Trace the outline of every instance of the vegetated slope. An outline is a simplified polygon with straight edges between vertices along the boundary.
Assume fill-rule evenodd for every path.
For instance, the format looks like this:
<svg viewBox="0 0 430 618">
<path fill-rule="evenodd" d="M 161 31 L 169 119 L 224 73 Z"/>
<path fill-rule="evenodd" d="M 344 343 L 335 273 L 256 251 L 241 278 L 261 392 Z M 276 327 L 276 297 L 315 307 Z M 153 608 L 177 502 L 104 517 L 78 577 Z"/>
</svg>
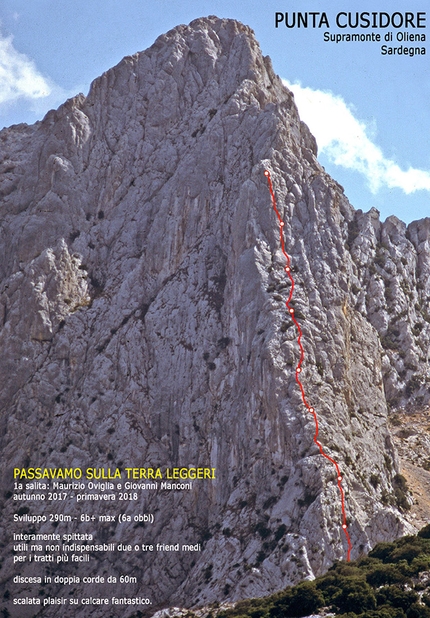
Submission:
<svg viewBox="0 0 430 618">
<path fill-rule="evenodd" d="M 270 169 L 296 281 L 294 309 L 302 328 L 306 359 L 301 379 L 320 420 L 320 440 L 340 464 L 344 480 L 349 529 L 355 558 L 381 541 L 397 537 L 408 529 L 404 514 L 409 498 L 399 477 L 398 460 L 387 426 L 387 404 L 426 403 L 428 325 L 430 219 L 406 226 L 393 217 L 381 224 L 376 213 L 355 212 L 338 184 L 319 166 L 315 141 L 299 118 L 293 98 L 261 53 L 251 30 L 238 22 L 211 17 L 180 26 L 160 37 L 149 50 L 127 58 L 94 82 L 87 97 L 79 94 L 33 126 L 19 125 L 1 131 L 0 336 L 2 487 L 2 590 L 9 590 L 14 571 L 10 544 L 13 514 L 23 508 L 36 515 L 46 508 L 36 501 L 17 506 L 11 492 L 12 467 L 134 467 L 215 466 L 216 482 L 194 482 L 191 491 L 141 491 L 137 500 L 121 504 L 123 514 L 154 513 L 154 525 L 80 523 L 81 504 L 56 502 L 55 511 L 78 518 L 58 524 L 58 532 L 84 532 L 114 543 L 152 542 L 202 544 L 201 553 L 97 554 L 80 573 L 136 574 L 137 584 L 114 588 L 118 595 L 146 594 L 159 606 L 176 603 L 189 606 L 268 594 L 308 576 L 321 574 L 345 554 L 338 490 L 332 465 L 322 459 L 313 441 L 314 423 L 303 407 L 293 374 L 298 352 L 295 330 L 284 305 L 289 290 L 264 171 Z M 118 504 L 87 502 L 84 510 L 90 515 L 118 515 Z M 74 564 L 59 564 L 56 574 L 75 574 Z M 62 586 L 47 584 L 41 596 L 58 594 Z M 77 584 L 69 592 L 80 596 L 84 589 Z M 25 564 L 21 575 L 32 575 L 31 565 Z M 43 615 L 56 615 L 56 608 L 46 607 Z M 97 594 L 98 588 L 85 587 L 85 594 Z M 38 531 L 53 532 L 48 521 Z"/>
<path fill-rule="evenodd" d="M 331 567 L 326 574 L 312 581 L 307 581 L 270 597 L 239 602 L 231 610 L 215 611 L 212 615 L 221 618 L 298 618 L 315 614 L 324 609 L 331 615 L 343 618 L 354 618 L 358 616 L 365 618 L 430 618 L 430 525 L 426 525 L 416 536 L 405 536 L 392 543 L 380 543 L 367 555 L 351 563 L 339 562 Z"/>
</svg>

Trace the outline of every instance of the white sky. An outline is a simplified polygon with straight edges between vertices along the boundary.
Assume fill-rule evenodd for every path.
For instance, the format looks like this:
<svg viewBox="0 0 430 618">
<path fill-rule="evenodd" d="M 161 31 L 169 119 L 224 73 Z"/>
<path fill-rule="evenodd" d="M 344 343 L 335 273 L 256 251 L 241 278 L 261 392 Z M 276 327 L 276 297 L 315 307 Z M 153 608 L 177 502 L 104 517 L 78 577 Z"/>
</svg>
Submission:
<svg viewBox="0 0 430 618">
<path fill-rule="evenodd" d="M 357 172 L 365 178 L 371 192 L 376 195 L 382 187 L 390 189 L 398 188 L 408 195 L 417 191 L 430 192 L 430 171 L 413 168 L 403 169 L 393 160 L 386 157 L 373 136 L 373 129 L 357 118 L 354 109 L 339 96 L 327 91 L 316 90 L 283 80 L 284 84 L 294 93 L 296 103 L 300 111 L 301 119 L 306 122 L 317 141 L 320 153 L 324 153 L 335 165 Z"/>
<path fill-rule="evenodd" d="M 36 99 L 47 97 L 52 91 L 47 81 L 38 71 L 34 62 L 25 55 L 16 50 L 13 44 L 13 38 L 11 35 L 7 37 L 0 37 L 0 104 L 10 103 L 15 101 L 19 98 Z"/>
</svg>

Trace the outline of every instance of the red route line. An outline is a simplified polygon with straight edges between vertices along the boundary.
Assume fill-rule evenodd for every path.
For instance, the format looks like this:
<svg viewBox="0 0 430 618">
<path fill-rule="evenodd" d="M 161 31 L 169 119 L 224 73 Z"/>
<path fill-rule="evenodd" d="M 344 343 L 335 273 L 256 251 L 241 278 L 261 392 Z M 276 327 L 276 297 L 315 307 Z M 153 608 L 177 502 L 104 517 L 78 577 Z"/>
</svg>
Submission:
<svg viewBox="0 0 430 618">
<path fill-rule="evenodd" d="M 277 204 L 269 171 L 265 169 L 264 174 L 266 176 L 272 201 L 272 205 L 278 219 L 279 223 L 280 243 L 283 254 L 286 260 L 286 265 L 284 269 L 290 279 L 291 285 L 288 299 L 285 303 L 292 320 L 297 329 L 298 335 L 297 341 L 300 351 L 300 358 L 296 368 L 295 379 L 300 389 L 303 403 L 307 409 L 313 416 L 315 424 L 315 433 L 313 439 L 314 443 L 318 446 L 321 455 L 333 464 L 336 470 L 337 478 L 337 483 L 340 495 L 342 515 L 342 528 L 345 535 L 348 546 L 347 555 L 347 560 L 349 563 L 352 544 L 348 530 L 346 514 L 344 491 L 342 485 L 342 477 L 340 468 L 337 462 L 324 451 L 322 444 L 318 441 L 319 427 L 318 418 L 314 408 L 307 401 L 304 388 L 299 376 L 301 372 L 304 359 L 304 349 L 301 341 L 302 337 L 302 330 L 294 315 L 294 310 L 290 305 L 293 295 L 295 283 L 291 273 L 291 259 L 285 249 L 284 235 L 283 233 L 284 223 L 277 208 Z"/>
</svg>

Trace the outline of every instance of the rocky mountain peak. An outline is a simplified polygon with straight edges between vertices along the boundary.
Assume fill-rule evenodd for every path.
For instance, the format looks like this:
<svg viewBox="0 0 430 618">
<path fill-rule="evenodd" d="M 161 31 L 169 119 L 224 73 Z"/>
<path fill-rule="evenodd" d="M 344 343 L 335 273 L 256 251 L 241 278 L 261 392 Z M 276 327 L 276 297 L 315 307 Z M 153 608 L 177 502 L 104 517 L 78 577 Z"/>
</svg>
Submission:
<svg viewBox="0 0 430 618">
<path fill-rule="evenodd" d="M 294 312 L 302 327 L 306 359 L 302 374 L 308 396 L 319 415 L 321 442 L 342 468 L 353 558 L 374 545 L 411 529 L 404 517 L 408 499 L 398 487 L 398 459 L 387 425 L 388 406 L 427 405 L 429 317 L 429 218 L 406 226 L 392 216 L 381 224 L 377 211 L 354 211 L 340 186 L 318 165 L 315 140 L 299 117 L 293 98 L 262 55 L 251 30 L 238 22 L 210 17 L 170 30 L 145 51 L 126 58 L 93 82 L 88 96 L 78 95 L 31 127 L 22 124 L 0 131 L 1 253 L 1 445 L 5 470 L 25 466 L 164 467 L 216 467 L 216 482 L 195 482 L 188 491 L 142 490 L 136 502 L 121 505 L 125 513 L 152 512 L 155 524 L 144 529 L 147 542 L 202 544 L 198 554 L 152 553 L 142 558 L 124 554 L 119 562 L 103 552 L 85 567 L 89 574 L 131 568 L 155 604 L 197 604 L 262 595 L 321 572 L 346 554 L 334 467 L 322 459 L 313 441 L 314 425 L 302 403 L 293 372 L 298 356 L 296 332 L 284 306 L 289 290 L 264 171 L 270 169 L 295 275 Z M 67 531 L 83 530 L 117 543 L 141 542 L 142 529 L 131 524 L 81 524 L 74 521 L 60 525 Z M 2 538 L 10 538 L 16 505 L 9 497 L 3 504 Z M 15 571 L 8 546 L 2 572 L 6 588 Z M 83 507 L 73 502 L 56 507 L 78 517 Z M 2 492 L 10 493 L 10 474 L 4 474 Z M 105 503 L 104 513 L 118 513 L 118 505 Z M 31 513 L 43 513 L 44 505 L 30 503 Z M 98 513 L 97 504 L 87 503 L 85 512 Z M 72 573 L 72 566 L 62 565 L 58 572 Z"/>
</svg>

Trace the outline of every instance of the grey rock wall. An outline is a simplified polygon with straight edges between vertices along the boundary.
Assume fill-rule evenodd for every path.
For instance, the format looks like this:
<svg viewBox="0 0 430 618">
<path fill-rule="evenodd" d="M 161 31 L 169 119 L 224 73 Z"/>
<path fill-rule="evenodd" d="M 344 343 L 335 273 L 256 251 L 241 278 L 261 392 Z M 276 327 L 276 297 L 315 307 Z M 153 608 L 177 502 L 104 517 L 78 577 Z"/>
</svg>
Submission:
<svg viewBox="0 0 430 618">
<path fill-rule="evenodd" d="M 313 445 L 314 425 L 302 403 L 293 373 L 298 357 L 296 333 L 285 307 L 289 289 L 264 170 L 271 171 L 296 285 L 293 304 L 302 328 L 306 358 L 301 380 L 320 420 L 320 440 L 342 468 L 353 559 L 379 541 L 395 538 L 409 528 L 393 497 L 398 461 L 387 427 L 387 406 L 428 403 L 429 283 L 429 218 L 406 226 L 392 216 L 381 224 L 376 211 L 355 212 L 340 187 L 316 161 L 316 142 L 299 118 L 292 94 L 285 88 L 261 53 L 251 30 L 237 22 L 210 17 L 171 30 L 146 51 L 127 58 L 94 82 L 87 97 L 78 95 L 31 127 L 19 125 L 1 131 L 0 337 L 2 490 L 3 589 L 10 589 L 14 569 L 10 552 L 11 518 L 17 507 L 9 497 L 11 468 L 29 465 L 116 467 L 213 466 L 218 470 L 216 483 L 194 483 L 192 492 L 144 492 L 137 504 L 123 504 L 123 512 L 154 512 L 156 521 L 150 529 L 128 525 L 62 524 L 65 530 L 92 532 L 105 542 L 177 541 L 203 544 L 201 554 L 101 555 L 85 567 L 88 574 L 125 572 L 139 575 L 132 593 L 149 595 L 157 605 L 190 605 L 262 595 L 323 571 L 346 554 L 335 471 Z M 98 514 L 101 506 L 87 503 L 84 511 Z M 116 514 L 119 506 L 105 504 L 102 512 Z M 57 568 L 57 572 L 76 573 L 71 564 Z M 56 616 L 56 608 L 45 608 L 43 615 Z M 57 588 L 46 586 L 44 594 L 55 594 Z M 32 514 L 45 507 L 31 504 Z M 40 530 L 53 531 L 48 522 Z"/>
</svg>

